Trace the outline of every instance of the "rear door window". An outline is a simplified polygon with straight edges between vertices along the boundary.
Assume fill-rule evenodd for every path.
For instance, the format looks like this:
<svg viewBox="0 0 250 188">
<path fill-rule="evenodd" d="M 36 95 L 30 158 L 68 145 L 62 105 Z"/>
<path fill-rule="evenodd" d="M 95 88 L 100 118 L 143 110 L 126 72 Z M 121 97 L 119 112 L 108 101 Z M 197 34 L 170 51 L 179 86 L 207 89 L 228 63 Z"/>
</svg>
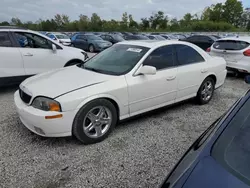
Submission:
<svg viewBox="0 0 250 188">
<path fill-rule="evenodd" d="M 197 63 L 203 62 L 205 61 L 204 59 L 196 50 L 189 46 L 180 44 L 176 44 L 178 45 L 174 45 L 176 51 L 177 57 L 178 62 L 179 66 L 187 65 Z"/>
<path fill-rule="evenodd" d="M 215 49 L 222 50 L 242 50 L 248 47 L 249 47 L 250 44 L 249 43 L 244 41 L 228 40 L 219 40 L 221 41 L 217 41 L 213 44 L 213 48 Z"/>
</svg>

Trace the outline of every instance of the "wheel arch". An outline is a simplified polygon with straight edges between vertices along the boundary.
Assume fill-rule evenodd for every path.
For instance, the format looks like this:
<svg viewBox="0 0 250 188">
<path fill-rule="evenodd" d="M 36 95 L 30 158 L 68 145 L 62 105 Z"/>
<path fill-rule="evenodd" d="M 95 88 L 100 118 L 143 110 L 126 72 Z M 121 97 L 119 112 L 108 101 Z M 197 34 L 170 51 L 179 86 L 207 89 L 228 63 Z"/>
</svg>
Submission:
<svg viewBox="0 0 250 188">
<path fill-rule="evenodd" d="M 92 96 L 86 99 L 80 103 L 77 107 L 78 110 L 82 108 L 83 106 L 88 104 L 90 102 L 94 100 L 103 99 L 105 99 L 109 101 L 113 104 L 117 111 L 117 116 L 119 121 L 120 119 L 120 117 L 122 105 L 119 101 L 118 99 L 111 95 L 107 94 L 101 94 L 103 95 L 98 95 Z"/>
</svg>

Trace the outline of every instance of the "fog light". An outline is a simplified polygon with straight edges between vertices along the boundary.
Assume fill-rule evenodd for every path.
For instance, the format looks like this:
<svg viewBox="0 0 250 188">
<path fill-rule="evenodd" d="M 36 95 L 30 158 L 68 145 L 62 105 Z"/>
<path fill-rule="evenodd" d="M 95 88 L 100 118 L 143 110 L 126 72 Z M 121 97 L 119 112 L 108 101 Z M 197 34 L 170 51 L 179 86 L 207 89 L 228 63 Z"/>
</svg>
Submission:
<svg viewBox="0 0 250 188">
<path fill-rule="evenodd" d="M 44 131 L 40 128 L 34 126 L 35 131 L 40 134 L 43 135 L 45 135 Z"/>
</svg>

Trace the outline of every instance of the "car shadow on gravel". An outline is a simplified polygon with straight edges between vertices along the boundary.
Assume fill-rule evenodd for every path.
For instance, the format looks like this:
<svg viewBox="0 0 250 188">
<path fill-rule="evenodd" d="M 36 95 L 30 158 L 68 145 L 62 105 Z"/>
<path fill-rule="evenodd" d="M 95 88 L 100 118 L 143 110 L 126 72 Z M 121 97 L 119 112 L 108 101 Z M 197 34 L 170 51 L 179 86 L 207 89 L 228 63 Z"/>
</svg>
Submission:
<svg viewBox="0 0 250 188">
<path fill-rule="evenodd" d="M 16 92 L 14 91 L 18 90 L 19 86 L 17 83 L 16 85 L 6 86 L 0 87 L 0 94 L 10 93 L 11 92 Z"/>
</svg>

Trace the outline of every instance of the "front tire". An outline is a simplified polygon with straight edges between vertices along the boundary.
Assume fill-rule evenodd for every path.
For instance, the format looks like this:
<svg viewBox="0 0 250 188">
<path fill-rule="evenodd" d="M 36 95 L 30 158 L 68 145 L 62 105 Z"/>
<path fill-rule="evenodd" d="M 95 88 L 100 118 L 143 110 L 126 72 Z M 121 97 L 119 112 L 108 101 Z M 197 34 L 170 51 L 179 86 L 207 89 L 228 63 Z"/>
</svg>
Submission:
<svg viewBox="0 0 250 188">
<path fill-rule="evenodd" d="M 115 126 L 117 122 L 117 111 L 114 105 L 109 101 L 105 99 L 97 99 L 88 103 L 81 108 L 77 114 L 74 121 L 72 131 L 73 135 L 80 141 L 84 144 L 92 144 L 103 141 L 111 132 Z"/>
<path fill-rule="evenodd" d="M 197 102 L 202 105 L 205 104 L 206 104 L 212 99 L 214 91 L 215 85 L 215 84 L 214 80 L 210 77 L 209 77 L 205 79 L 201 85 L 198 91 L 196 98 Z"/>
</svg>

